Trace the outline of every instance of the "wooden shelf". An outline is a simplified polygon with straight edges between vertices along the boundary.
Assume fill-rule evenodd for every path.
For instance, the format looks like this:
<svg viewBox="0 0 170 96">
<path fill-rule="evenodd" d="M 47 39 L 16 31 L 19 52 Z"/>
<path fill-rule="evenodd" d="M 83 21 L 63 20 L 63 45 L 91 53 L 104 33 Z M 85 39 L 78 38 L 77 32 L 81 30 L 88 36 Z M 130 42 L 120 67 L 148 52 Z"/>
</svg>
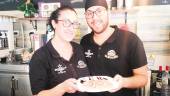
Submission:
<svg viewBox="0 0 170 96">
<path fill-rule="evenodd" d="M 48 17 L 35 17 L 31 18 L 20 18 L 20 20 L 27 20 L 31 22 L 32 24 L 33 30 L 34 28 L 37 32 L 37 21 L 48 21 Z M 34 22 L 34 23 L 33 24 L 33 22 Z"/>
<path fill-rule="evenodd" d="M 35 17 L 31 18 L 20 18 L 20 20 L 31 20 L 36 21 L 34 20 L 40 21 L 44 21 L 48 20 L 48 17 Z"/>
</svg>

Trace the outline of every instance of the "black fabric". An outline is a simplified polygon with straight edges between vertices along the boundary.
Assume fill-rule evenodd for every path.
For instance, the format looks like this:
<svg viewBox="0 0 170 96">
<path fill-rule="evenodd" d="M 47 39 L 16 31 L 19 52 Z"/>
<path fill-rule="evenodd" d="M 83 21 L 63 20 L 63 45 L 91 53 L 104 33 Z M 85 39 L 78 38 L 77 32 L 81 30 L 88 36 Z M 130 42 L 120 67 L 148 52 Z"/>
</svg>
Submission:
<svg viewBox="0 0 170 96">
<path fill-rule="evenodd" d="M 83 54 L 81 46 L 75 43 L 71 42 L 71 44 L 73 48 L 73 54 L 70 60 L 70 61 L 65 60 L 64 58 L 60 57 L 58 53 L 53 47 L 50 40 L 47 44 L 36 51 L 33 56 L 30 62 L 29 67 L 30 68 L 29 72 L 30 78 L 31 88 L 33 95 L 38 94 L 40 91 L 50 89 L 56 86 L 64 81 L 69 78 L 77 78 L 87 76 L 89 76 L 88 68 L 87 67 L 79 68 L 78 66 L 80 61 L 83 62 L 85 62 L 84 54 Z M 88 94 L 84 93 L 76 92 L 78 93 L 70 94 L 64 94 L 64 96 L 88 96 L 86 95 Z M 59 70 L 59 68 L 62 68 L 62 70 Z"/>
<path fill-rule="evenodd" d="M 90 7 L 95 6 L 102 6 L 106 8 L 107 10 L 108 8 L 106 0 L 86 0 L 85 6 L 85 10 L 86 10 Z"/>
<path fill-rule="evenodd" d="M 108 39 L 105 43 L 100 46 L 95 43 L 93 39 L 93 32 L 83 37 L 80 43 L 83 46 L 86 59 L 89 70 L 91 75 L 104 75 L 108 76 L 113 77 L 117 74 L 119 74 L 123 76 L 124 77 L 128 77 L 133 75 L 133 74 L 132 70 L 138 68 L 147 64 L 147 61 L 146 56 L 142 42 L 134 33 L 118 29 L 119 28 L 115 27 L 115 31 Z M 136 89 L 121 89 L 121 90 L 115 93 L 104 92 L 100 93 L 96 93 L 89 96 L 137 96 L 136 93 Z M 88 54 L 90 53 L 91 55 Z"/>
</svg>

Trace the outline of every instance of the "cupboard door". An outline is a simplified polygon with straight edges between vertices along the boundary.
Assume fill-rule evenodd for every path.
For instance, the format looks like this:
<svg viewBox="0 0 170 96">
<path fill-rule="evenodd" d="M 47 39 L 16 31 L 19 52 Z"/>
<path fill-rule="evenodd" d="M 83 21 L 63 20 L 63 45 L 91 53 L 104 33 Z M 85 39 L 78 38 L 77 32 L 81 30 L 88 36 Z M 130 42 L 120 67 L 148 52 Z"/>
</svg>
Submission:
<svg viewBox="0 0 170 96">
<path fill-rule="evenodd" d="M 25 74 L 18 74 L 16 75 L 15 76 L 15 86 L 16 84 L 15 89 L 15 93 L 16 95 L 14 96 L 32 96 L 31 90 L 30 86 L 29 75 Z"/>
<path fill-rule="evenodd" d="M 2 73 L 0 73 L 0 96 L 11 96 L 11 84 L 12 86 L 11 80 L 12 76 L 8 74 Z"/>
<path fill-rule="evenodd" d="M 20 73 L 16 74 L 11 73 L 13 74 L 9 73 L 0 73 L 0 86 L 1 84 L 0 89 L 0 96 L 32 96 L 30 85 L 29 76 L 28 74 L 24 74 Z"/>
</svg>

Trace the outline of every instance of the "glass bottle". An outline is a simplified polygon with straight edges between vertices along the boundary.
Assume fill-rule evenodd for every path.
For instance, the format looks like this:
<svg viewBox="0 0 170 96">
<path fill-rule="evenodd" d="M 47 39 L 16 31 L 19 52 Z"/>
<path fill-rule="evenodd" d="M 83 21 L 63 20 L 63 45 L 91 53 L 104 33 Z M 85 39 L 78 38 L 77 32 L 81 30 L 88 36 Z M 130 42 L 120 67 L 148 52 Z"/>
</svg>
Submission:
<svg viewBox="0 0 170 96">
<path fill-rule="evenodd" d="M 156 96 L 160 96 L 161 95 L 162 85 L 162 72 L 163 74 L 162 70 L 162 66 L 159 66 L 159 71 L 156 77 Z"/>
<path fill-rule="evenodd" d="M 31 17 L 31 13 L 29 9 L 28 11 L 28 4 L 25 5 L 24 17 L 26 18 L 30 18 Z"/>
<path fill-rule="evenodd" d="M 162 89 L 161 96 L 170 96 L 170 81 L 169 83 L 170 79 L 169 68 L 169 66 L 166 66 L 165 71 L 164 73 L 163 71 L 162 78 Z"/>
</svg>

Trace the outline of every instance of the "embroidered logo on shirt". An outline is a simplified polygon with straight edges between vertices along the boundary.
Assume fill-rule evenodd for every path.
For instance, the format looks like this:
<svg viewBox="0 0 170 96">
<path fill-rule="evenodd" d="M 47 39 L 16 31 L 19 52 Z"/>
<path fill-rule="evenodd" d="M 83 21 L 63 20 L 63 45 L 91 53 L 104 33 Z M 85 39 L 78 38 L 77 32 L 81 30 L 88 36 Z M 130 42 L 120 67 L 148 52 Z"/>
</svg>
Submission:
<svg viewBox="0 0 170 96">
<path fill-rule="evenodd" d="M 80 60 L 78 62 L 77 68 L 83 68 L 87 67 L 87 66 L 84 61 Z"/>
<path fill-rule="evenodd" d="M 87 52 L 85 52 L 86 57 L 85 55 L 85 57 L 91 58 L 93 54 L 91 51 L 92 50 L 87 50 Z"/>
<path fill-rule="evenodd" d="M 66 73 L 65 69 L 68 68 L 66 66 L 62 66 L 60 63 L 57 68 L 53 70 L 56 71 L 59 73 L 57 74 L 61 74 Z"/>
<path fill-rule="evenodd" d="M 108 59 L 114 59 L 118 58 L 118 54 L 117 56 L 116 53 L 114 50 L 110 50 L 106 53 L 108 54 L 105 54 L 105 57 Z"/>
</svg>

